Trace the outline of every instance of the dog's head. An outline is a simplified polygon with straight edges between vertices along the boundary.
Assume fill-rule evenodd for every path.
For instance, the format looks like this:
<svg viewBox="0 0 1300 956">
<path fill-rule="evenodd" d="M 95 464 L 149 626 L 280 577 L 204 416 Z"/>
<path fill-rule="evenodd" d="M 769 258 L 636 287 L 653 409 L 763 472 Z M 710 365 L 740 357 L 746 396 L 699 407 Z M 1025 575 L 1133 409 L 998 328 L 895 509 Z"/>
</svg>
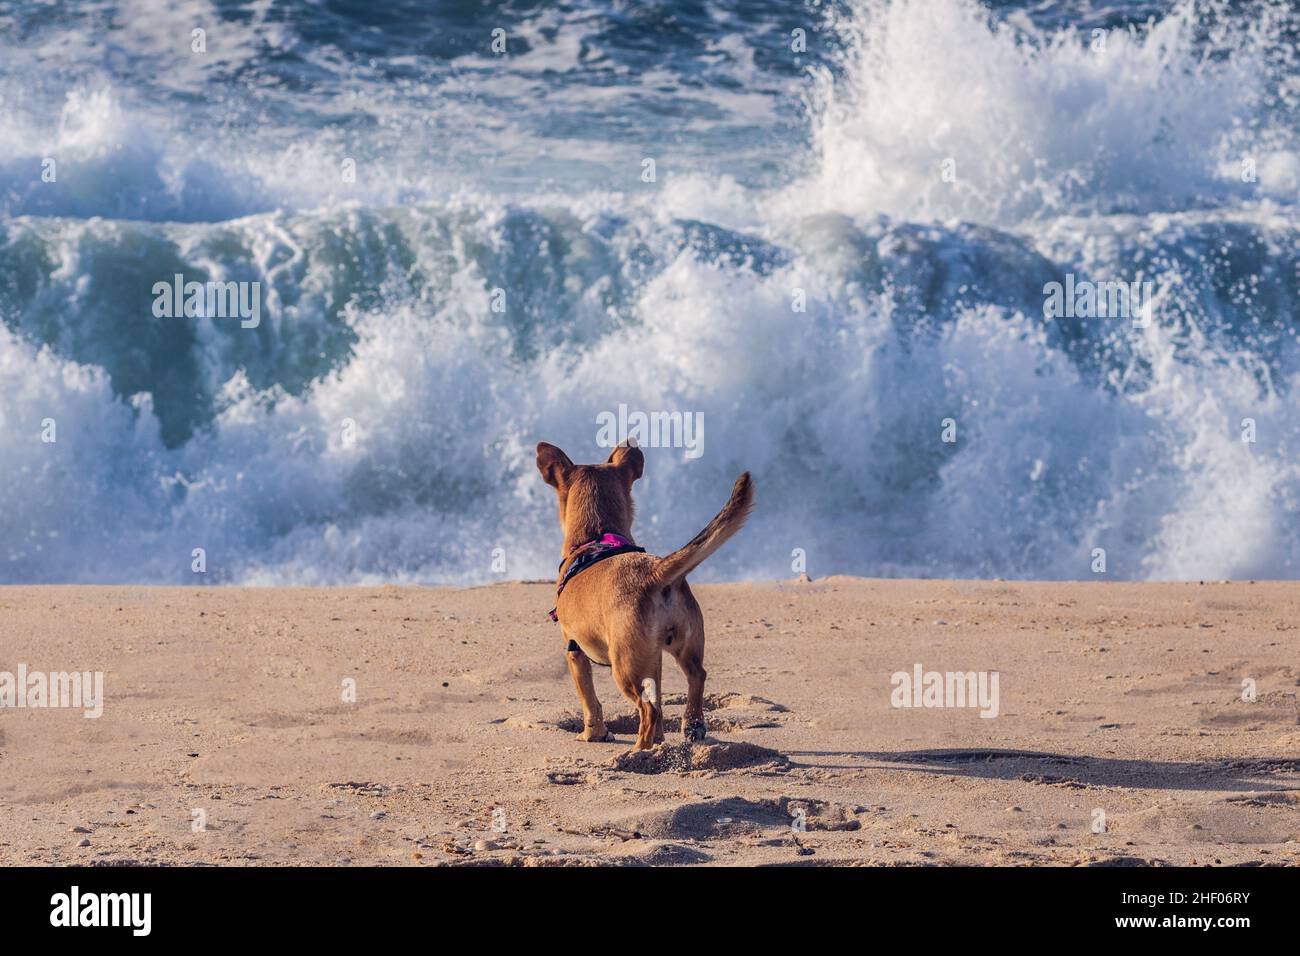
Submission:
<svg viewBox="0 0 1300 956">
<path fill-rule="evenodd" d="M 643 475 L 644 456 L 639 448 L 625 444 L 618 445 L 604 464 L 575 465 L 559 447 L 544 442 L 537 445 L 536 462 L 543 479 L 557 491 L 560 521 L 565 537 L 565 551 L 598 537 L 603 533 L 619 534 L 630 539 L 634 508 L 631 494 L 632 484 Z"/>
</svg>

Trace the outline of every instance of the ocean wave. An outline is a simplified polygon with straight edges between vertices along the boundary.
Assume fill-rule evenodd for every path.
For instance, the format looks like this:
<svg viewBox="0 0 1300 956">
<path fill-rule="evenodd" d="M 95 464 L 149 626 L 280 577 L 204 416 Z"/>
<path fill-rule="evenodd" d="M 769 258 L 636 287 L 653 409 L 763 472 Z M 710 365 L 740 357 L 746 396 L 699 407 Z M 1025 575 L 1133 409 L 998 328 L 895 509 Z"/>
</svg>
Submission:
<svg viewBox="0 0 1300 956">
<path fill-rule="evenodd" d="M 503 187 L 472 131 L 458 148 L 485 168 L 479 181 L 415 162 L 416 147 L 346 191 L 337 180 L 335 132 L 319 126 L 286 150 L 284 124 L 223 151 L 141 105 L 139 90 L 88 82 L 62 92 L 59 123 L 47 130 L 18 110 L 0 154 L 0 520 L 0 581 L 272 584 L 457 583 L 550 576 L 559 547 L 553 499 L 533 468 L 533 444 L 551 440 L 579 460 L 603 459 L 598 421 L 621 408 L 700 415 L 703 454 L 652 446 L 637 490 L 637 541 L 660 553 L 683 544 L 713 515 L 739 471 L 754 473 L 759 501 L 744 547 L 722 549 L 699 578 L 787 577 L 800 550 L 812 574 L 1091 578 L 1104 548 L 1107 576 L 1129 578 L 1291 577 L 1299 560 L 1295 315 L 1300 298 L 1300 209 L 1286 186 L 1295 148 L 1285 49 L 1291 26 L 1274 4 L 1246 23 L 1206 4 L 1178 4 L 1162 19 L 1103 23 L 1105 53 L 1036 15 L 990 14 L 967 0 L 897 1 L 839 8 L 827 26 L 846 54 L 815 75 L 806 151 L 774 161 L 775 185 L 741 159 L 730 170 L 666 163 L 659 182 L 640 183 L 639 145 L 623 187 L 577 189 L 542 175 L 528 190 Z M 617 53 L 576 52 L 539 13 L 530 55 L 502 84 L 618 67 L 630 40 L 586 8 L 583 36 L 604 38 Z M 256 328 L 214 315 L 157 317 L 151 307 L 155 283 L 188 280 L 257 283 L 264 306 Z M 737 76 L 781 76 L 758 50 L 790 25 L 766 7 L 746 42 L 697 37 L 668 59 L 692 63 L 712 47 L 719 67 L 692 95 L 706 103 Z M 1076 282 L 1150 282 L 1155 302 L 1148 324 L 1045 311 L 1048 286 Z M 769 154 L 789 127 L 770 121 L 738 154 Z M 248 44 L 217 71 L 271 70 Z M 58 190 L 32 178 L 46 152 L 58 153 Z M 1242 181 L 1239 152 L 1253 145 L 1257 180 Z M 746 96 L 722 112 L 761 122 Z M 955 155 L 957 181 L 944 184 L 937 161 Z M 592 158 L 613 177 L 622 159 Z"/>
<path fill-rule="evenodd" d="M 843 24 L 842 70 L 821 69 L 815 101 L 815 174 L 796 185 L 791 202 L 813 203 L 850 215 L 884 214 L 907 219 L 961 219 L 1005 226 L 1062 215 L 1166 212 L 1227 205 L 1264 197 L 1295 203 L 1300 185 L 1300 88 L 1295 84 L 1297 11 L 1286 3 L 1256 3 L 1229 13 L 1226 4 L 1184 0 L 1162 17 L 1140 25 L 1039 28 L 1026 17 L 997 18 L 974 0 L 862 0 Z"/>
</svg>

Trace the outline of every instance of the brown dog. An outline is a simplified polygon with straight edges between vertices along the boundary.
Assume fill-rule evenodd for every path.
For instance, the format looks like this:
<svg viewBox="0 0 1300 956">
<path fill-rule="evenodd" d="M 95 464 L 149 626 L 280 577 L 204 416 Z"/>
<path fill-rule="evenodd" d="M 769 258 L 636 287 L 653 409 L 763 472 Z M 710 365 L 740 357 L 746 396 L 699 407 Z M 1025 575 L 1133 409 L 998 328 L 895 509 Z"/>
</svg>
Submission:
<svg viewBox="0 0 1300 956">
<path fill-rule="evenodd" d="M 593 684 L 591 662 L 608 665 L 620 690 L 638 708 L 639 726 L 635 749 L 643 750 L 662 740 L 662 651 L 672 655 L 688 679 L 688 694 L 682 728 L 687 740 L 703 739 L 704 632 L 702 612 L 684 578 L 741 528 L 753 503 L 752 483 L 747 472 L 736 480 L 728 503 L 689 544 L 662 559 L 643 552 L 617 553 L 592 564 L 565 581 L 565 573 L 584 548 L 608 538 L 630 541 L 633 516 L 632 485 L 643 473 L 644 456 L 639 448 L 619 445 L 604 464 L 576 465 L 556 446 L 541 442 L 537 447 L 537 465 L 545 481 L 556 489 L 564 541 L 556 614 L 567 642 L 567 663 L 582 702 L 584 717 L 583 741 L 609 740 Z"/>
</svg>

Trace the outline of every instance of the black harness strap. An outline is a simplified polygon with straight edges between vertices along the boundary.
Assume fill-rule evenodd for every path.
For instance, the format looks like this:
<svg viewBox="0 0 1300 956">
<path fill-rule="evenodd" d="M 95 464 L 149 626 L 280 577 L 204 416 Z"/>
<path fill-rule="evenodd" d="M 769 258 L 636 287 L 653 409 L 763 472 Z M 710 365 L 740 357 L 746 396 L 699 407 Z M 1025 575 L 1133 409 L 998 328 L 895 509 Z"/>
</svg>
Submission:
<svg viewBox="0 0 1300 956">
<path fill-rule="evenodd" d="M 644 553 L 646 549 L 629 544 L 607 545 L 600 540 L 583 545 L 572 560 L 557 587 L 557 599 L 571 579 L 582 571 L 605 559 L 626 553 Z M 553 608 L 549 613 L 551 620 L 558 622 L 557 608 Z M 565 567 L 565 562 L 571 560 L 567 557 L 561 561 L 557 572 Z"/>
</svg>

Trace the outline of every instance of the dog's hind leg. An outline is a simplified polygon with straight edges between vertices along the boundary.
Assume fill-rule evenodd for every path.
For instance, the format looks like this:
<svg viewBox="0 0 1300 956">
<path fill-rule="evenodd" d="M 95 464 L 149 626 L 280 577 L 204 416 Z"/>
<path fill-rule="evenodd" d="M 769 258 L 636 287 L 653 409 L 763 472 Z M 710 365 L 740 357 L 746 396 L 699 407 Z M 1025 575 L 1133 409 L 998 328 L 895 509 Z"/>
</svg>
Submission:
<svg viewBox="0 0 1300 956">
<path fill-rule="evenodd" d="M 639 678 L 633 669 L 620 665 L 620 661 L 612 660 L 613 675 L 621 691 L 637 708 L 639 719 L 637 739 L 633 749 L 638 750 L 650 749 L 656 739 L 656 733 L 662 734 L 660 727 L 662 712 L 659 687 L 655 678 L 648 673 Z"/>
<path fill-rule="evenodd" d="M 662 671 L 662 654 L 660 654 L 656 665 L 654 678 L 656 690 L 655 695 L 656 716 L 653 743 L 664 743 L 662 699 L 663 692 Z"/>
<path fill-rule="evenodd" d="M 707 674 L 702 663 L 702 653 L 692 649 L 688 649 L 676 657 L 677 662 L 687 678 L 688 684 L 687 700 L 681 726 L 684 737 L 689 741 L 697 741 L 705 739 L 707 729 L 703 713 L 703 691 Z"/>
<path fill-rule="evenodd" d="M 567 664 L 582 704 L 584 720 L 584 728 L 580 736 L 581 740 L 597 742 L 609 740 L 611 737 L 604 723 L 601 705 L 595 693 L 590 660 L 575 641 L 569 640 L 566 654 Z"/>
<path fill-rule="evenodd" d="M 704 639 L 704 625 L 702 612 L 689 589 L 683 581 L 688 614 L 688 623 L 675 634 L 676 640 L 666 646 L 687 678 L 688 685 L 686 705 L 681 726 L 684 737 L 689 741 L 699 741 L 705 738 L 707 730 L 703 709 L 703 695 L 707 673 L 703 665 Z"/>
</svg>

